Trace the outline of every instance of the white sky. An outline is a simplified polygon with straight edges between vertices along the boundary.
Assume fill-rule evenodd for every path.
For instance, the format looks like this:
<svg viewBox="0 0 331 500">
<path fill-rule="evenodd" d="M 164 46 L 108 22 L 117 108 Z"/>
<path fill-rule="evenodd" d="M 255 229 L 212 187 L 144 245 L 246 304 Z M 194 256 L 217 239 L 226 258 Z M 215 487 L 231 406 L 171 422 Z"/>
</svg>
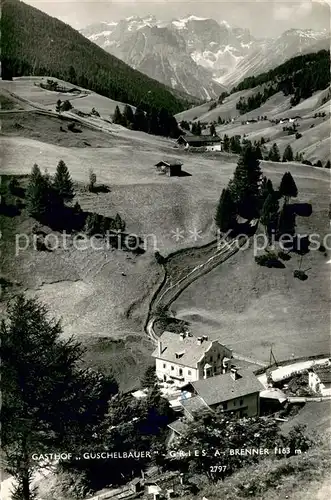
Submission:
<svg viewBox="0 0 331 500">
<path fill-rule="evenodd" d="M 216 0 L 212 1 L 194 0 L 151 0 L 147 2 L 143 0 L 25 0 L 25 2 L 47 13 L 64 21 L 77 29 L 99 21 L 111 21 L 134 15 L 155 15 L 158 19 L 169 20 L 176 17 L 184 17 L 191 14 L 203 17 L 210 17 L 219 21 L 223 19 L 237 26 L 250 29 L 254 36 L 275 36 L 290 28 L 311 28 L 317 30 L 326 28 L 330 29 L 330 0 L 299 0 L 295 1 L 285 0 L 281 2 L 273 0 L 247 0 L 233 1 Z"/>
</svg>

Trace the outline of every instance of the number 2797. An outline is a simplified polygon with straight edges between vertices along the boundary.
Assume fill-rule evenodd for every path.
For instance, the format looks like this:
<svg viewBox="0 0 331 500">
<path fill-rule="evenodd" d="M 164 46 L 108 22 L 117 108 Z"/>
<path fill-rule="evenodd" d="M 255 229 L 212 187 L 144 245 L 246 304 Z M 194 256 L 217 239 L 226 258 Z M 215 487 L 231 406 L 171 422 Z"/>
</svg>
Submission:
<svg viewBox="0 0 331 500">
<path fill-rule="evenodd" d="M 224 472 L 226 471 L 227 467 L 226 465 L 213 465 L 215 466 L 210 466 L 210 471 L 211 473 Z"/>
</svg>

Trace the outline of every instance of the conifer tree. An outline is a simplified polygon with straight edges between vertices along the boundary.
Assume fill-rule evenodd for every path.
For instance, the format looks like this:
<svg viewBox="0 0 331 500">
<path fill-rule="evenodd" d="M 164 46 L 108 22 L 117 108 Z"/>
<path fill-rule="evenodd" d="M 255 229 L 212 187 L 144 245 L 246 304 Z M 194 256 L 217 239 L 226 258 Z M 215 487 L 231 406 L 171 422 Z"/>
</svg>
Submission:
<svg viewBox="0 0 331 500">
<path fill-rule="evenodd" d="M 240 136 L 236 135 L 237 136 L 232 136 L 230 139 L 230 151 L 235 154 L 240 154 L 241 151 Z"/>
<path fill-rule="evenodd" d="M 262 175 L 260 165 L 260 161 L 257 159 L 256 152 L 250 143 L 245 145 L 237 163 L 230 189 L 234 201 L 237 207 L 239 215 L 249 219 L 257 217 L 259 212 L 260 200 L 260 184 Z"/>
<path fill-rule="evenodd" d="M 277 227 L 279 212 L 279 203 L 277 197 L 274 193 L 270 193 L 267 197 L 263 205 L 261 212 L 260 221 L 266 227 L 266 232 L 270 238 L 273 230 L 275 231 Z"/>
<path fill-rule="evenodd" d="M 230 142 L 229 138 L 226 133 L 223 138 L 223 147 L 225 152 L 229 152 L 230 148 Z"/>
<path fill-rule="evenodd" d="M 263 160 L 263 157 L 261 149 L 258 143 L 255 148 L 257 159 L 262 160 Z"/>
<path fill-rule="evenodd" d="M 35 468 L 39 466 L 38 462 L 32 459 L 33 454 L 56 453 L 68 448 L 74 453 L 84 444 L 93 443 L 93 434 L 105 415 L 110 397 L 117 389 L 102 377 L 81 368 L 83 351 L 80 345 L 72 339 L 63 339 L 61 324 L 50 317 L 46 308 L 34 299 L 27 299 L 20 294 L 8 307 L 7 319 L 0 324 L 0 341 L 1 363 L 0 367 L 2 400 L 1 417 L 1 438 L 2 452 L 7 472 L 13 475 L 18 484 L 15 494 L 21 500 L 32 500 L 31 475 Z"/>
<path fill-rule="evenodd" d="M 115 111 L 113 117 L 113 123 L 121 125 L 123 124 L 123 117 L 118 105 L 117 105 L 115 109 Z"/>
<path fill-rule="evenodd" d="M 126 123 L 126 126 L 128 126 L 134 122 L 134 114 L 132 109 L 131 106 L 130 106 L 126 104 L 124 108 L 123 115 L 124 122 Z"/>
<path fill-rule="evenodd" d="M 294 157 L 292 148 L 291 148 L 290 144 L 288 144 L 285 149 L 283 154 L 282 161 L 285 162 L 289 162 L 293 161 Z"/>
<path fill-rule="evenodd" d="M 54 177 L 53 186 L 63 200 L 64 201 L 68 201 L 73 199 L 74 195 L 73 183 L 68 169 L 66 165 L 63 160 L 60 160 L 57 166 L 56 172 Z"/>
<path fill-rule="evenodd" d="M 233 201 L 232 196 L 229 189 L 223 189 L 216 211 L 215 217 L 215 221 L 216 225 L 220 231 L 226 233 L 229 229 L 233 228 L 234 219 L 235 213 L 235 205 Z"/>
<path fill-rule="evenodd" d="M 268 159 L 271 161 L 276 162 L 280 162 L 281 159 L 279 149 L 276 143 L 275 142 L 272 146 L 272 147 L 269 152 Z"/>
<path fill-rule="evenodd" d="M 261 183 L 260 189 L 260 193 L 261 207 L 262 207 L 265 201 L 268 196 L 269 195 L 274 193 L 274 189 L 273 186 L 272 181 L 265 176 L 263 176 Z"/>
<path fill-rule="evenodd" d="M 216 130 L 215 125 L 213 122 L 210 126 L 210 134 L 211 136 L 215 136 L 216 134 Z"/>
<path fill-rule="evenodd" d="M 323 168 L 323 166 L 321 160 L 318 160 L 315 165 L 316 167 Z"/>
<path fill-rule="evenodd" d="M 146 132 L 148 127 L 147 118 L 144 111 L 141 106 L 137 106 L 137 107 L 134 114 L 134 119 L 133 128 L 136 130 L 142 131 Z"/>
<path fill-rule="evenodd" d="M 297 197 L 298 193 L 298 190 L 295 182 L 290 172 L 287 172 L 283 175 L 279 189 L 279 194 L 285 198 L 285 202 L 287 203 L 291 197 Z"/>
<path fill-rule="evenodd" d="M 330 160 L 328 160 L 325 165 L 325 168 L 330 169 Z"/>
<path fill-rule="evenodd" d="M 30 216 L 40 221 L 44 220 L 48 213 L 50 200 L 49 201 L 50 191 L 50 187 L 48 182 L 46 178 L 42 175 L 40 170 L 37 164 L 34 164 L 30 175 L 29 182 L 27 189 L 26 198 L 26 202 L 27 210 Z"/>
</svg>

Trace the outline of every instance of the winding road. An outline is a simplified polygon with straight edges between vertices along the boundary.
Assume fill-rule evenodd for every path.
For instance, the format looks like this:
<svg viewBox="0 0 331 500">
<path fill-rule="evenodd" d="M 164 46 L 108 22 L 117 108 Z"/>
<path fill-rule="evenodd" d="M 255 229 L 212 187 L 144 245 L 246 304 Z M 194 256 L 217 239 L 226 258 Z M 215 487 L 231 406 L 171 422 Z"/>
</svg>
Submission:
<svg viewBox="0 0 331 500">
<path fill-rule="evenodd" d="M 162 307 L 167 308 L 175 301 L 186 288 L 203 275 L 207 273 L 225 261 L 237 252 L 246 243 L 246 238 L 240 237 L 228 242 L 225 238 L 221 243 L 221 248 L 211 257 L 201 264 L 198 265 L 185 276 L 169 286 L 166 279 L 164 286 L 159 290 L 158 295 L 154 297 L 145 328 L 145 330 L 149 337 L 153 342 L 157 343 L 158 337 L 154 330 L 153 326 L 156 319 L 154 313 L 156 306 L 162 305 Z M 219 242 L 216 248 L 219 248 L 220 243 Z M 201 251 L 200 247 L 198 250 Z"/>
</svg>

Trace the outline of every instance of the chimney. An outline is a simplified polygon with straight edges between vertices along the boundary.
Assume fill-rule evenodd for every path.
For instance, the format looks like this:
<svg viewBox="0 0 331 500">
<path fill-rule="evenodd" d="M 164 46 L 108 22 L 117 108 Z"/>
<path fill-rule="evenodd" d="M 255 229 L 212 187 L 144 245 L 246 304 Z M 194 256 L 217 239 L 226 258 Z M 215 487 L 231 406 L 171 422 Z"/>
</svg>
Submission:
<svg viewBox="0 0 331 500">
<path fill-rule="evenodd" d="M 162 343 L 159 339 L 158 344 L 158 356 L 161 357 L 163 349 Z"/>
<path fill-rule="evenodd" d="M 231 368 L 230 373 L 233 380 L 237 380 L 238 376 L 237 378 L 237 370 L 238 372 L 237 368 Z"/>
<path fill-rule="evenodd" d="M 203 338 L 202 337 L 198 337 L 197 340 L 197 344 L 200 345 L 202 344 L 203 340 Z"/>
</svg>

